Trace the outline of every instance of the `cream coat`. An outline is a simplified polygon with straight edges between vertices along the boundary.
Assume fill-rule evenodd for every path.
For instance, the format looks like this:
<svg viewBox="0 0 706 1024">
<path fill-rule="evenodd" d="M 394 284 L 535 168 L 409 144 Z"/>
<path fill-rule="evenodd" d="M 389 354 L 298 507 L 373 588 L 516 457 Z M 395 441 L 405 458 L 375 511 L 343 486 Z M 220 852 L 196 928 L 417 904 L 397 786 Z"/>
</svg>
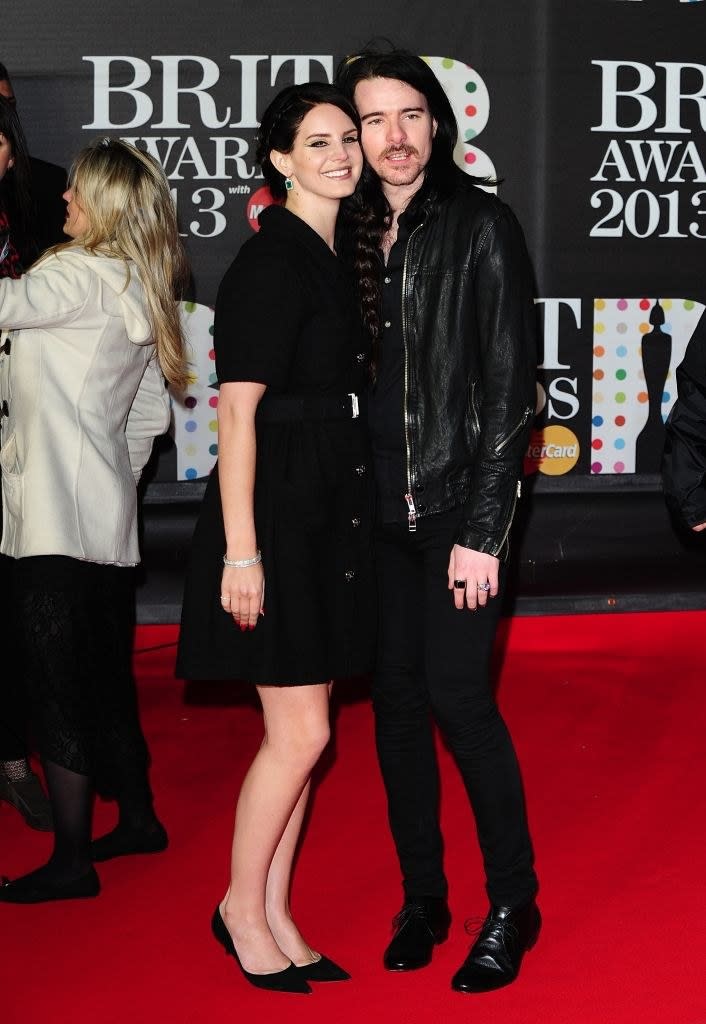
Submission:
<svg viewBox="0 0 706 1024">
<path fill-rule="evenodd" d="M 2 471 L 3 530 L 0 551 L 15 558 L 55 553 L 104 564 L 133 565 L 139 562 L 136 485 L 156 438 L 169 428 L 170 400 L 156 360 L 137 273 L 132 265 L 129 282 L 124 262 L 77 249 L 50 256 L 17 280 L 0 279 L 0 327 L 11 351 L 0 354 L 0 407 L 3 411 L 0 456 Z"/>
</svg>

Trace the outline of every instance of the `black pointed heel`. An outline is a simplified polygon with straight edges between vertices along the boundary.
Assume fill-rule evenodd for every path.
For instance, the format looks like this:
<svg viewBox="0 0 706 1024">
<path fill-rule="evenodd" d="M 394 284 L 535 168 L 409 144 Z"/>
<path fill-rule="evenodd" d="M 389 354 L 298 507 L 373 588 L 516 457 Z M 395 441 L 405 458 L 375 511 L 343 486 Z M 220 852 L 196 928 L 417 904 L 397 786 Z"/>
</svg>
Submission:
<svg viewBox="0 0 706 1024">
<path fill-rule="evenodd" d="M 349 980 L 351 975 L 334 962 L 322 954 L 319 959 L 311 963 L 302 965 L 297 965 L 296 969 L 299 975 L 308 981 L 319 982 L 340 981 Z"/>
<path fill-rule="evenodd" d="M 211 924 L 214 937 L 223 947 L 226 953 L 234 958 L 246 980 L 256 987 L 264 990 L 297 993 L 308 993 L 312 991 L 305 978 L 291 962 L 288 967 L 281 971 L 265 974 L 253 974 L 245 970 L 240 961 L 231 937 L 222 918 L 218 905 L 214 912 Z"/>
</svg>

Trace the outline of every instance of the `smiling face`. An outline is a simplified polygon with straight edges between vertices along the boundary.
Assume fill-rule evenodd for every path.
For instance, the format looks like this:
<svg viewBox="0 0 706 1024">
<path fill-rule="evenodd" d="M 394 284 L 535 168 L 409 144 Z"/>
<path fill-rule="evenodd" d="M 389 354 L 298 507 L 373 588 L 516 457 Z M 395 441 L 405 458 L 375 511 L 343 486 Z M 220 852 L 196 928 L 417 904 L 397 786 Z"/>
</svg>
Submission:
<svg viewBox="0 0 706 1024">
<path fill-rule="evenodd" d="M 310 109 L 301 121 L 290 153 L 283 153 L 273 150 L 270 155 L 273 164 L 283 175 L 292 179 L 294 187 L 290 195 L 300 201 L 309 201 L 314 197 L 339 200 L 352 194 L 362 171 L 363 157 L 355 124 L 345 112 L 332 104 L 322 103 Z"/>
<path fill-rule="evenodd" d="M 76 196 L 74 189 L 70 188 L 61 197 L 67 202 L 66 218 L 63 228 L 65 234 L 74 239 L 80 238 L 87 234 L 89 227 L 88 219 L 84 210 Z"/>
<path fill-rule="evenodd" d="M 396 79 L 374 78 L 361 80 L 355 88 L 354 100 L 362 121 L 362 147 L 366 158 L 385 186 L 394 189 L 421 185 L 425 168 L 431 156 L 432 144 L 436 129 L 436 122 L 431 116 L 425 96 L 405 82 Z"/>
</svg>

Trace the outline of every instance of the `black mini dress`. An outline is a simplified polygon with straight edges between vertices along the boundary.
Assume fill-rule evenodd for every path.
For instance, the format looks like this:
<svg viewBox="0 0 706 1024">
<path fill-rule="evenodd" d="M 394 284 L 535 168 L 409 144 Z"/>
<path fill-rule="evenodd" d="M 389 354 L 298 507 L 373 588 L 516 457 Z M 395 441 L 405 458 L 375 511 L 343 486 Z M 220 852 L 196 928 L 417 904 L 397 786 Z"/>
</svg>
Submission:
<svg viewBox="0 0 706 1024">
<path fill-rule="evenodd" d="M 176 669 L 182 679 L 237 679 L 259 684 L 300 685 L 365 674 L 371 669 L 376 617 L 371 546 L 372 508 L 372 474 L 363 403 L 369 376 L 369 343 L 363 331 L 351 278 L 330 248 L 304 221 L 282 207 L 270 206 L 260 216 L 260 231 L 245 242 L 220 284 L 215 310 L 214 341 L 218 382 L 253 381 L 268 385 L 256 418 L 255 526 L 265 574 L 265 612 L 253 631 L 242 631 L 219 602 L 225 543 L 217 467 L 211 471 L 194 533 L 185 583 Z M 353 418 L 350 392 L 360 397 L 360 416 Z"/>
</svg>

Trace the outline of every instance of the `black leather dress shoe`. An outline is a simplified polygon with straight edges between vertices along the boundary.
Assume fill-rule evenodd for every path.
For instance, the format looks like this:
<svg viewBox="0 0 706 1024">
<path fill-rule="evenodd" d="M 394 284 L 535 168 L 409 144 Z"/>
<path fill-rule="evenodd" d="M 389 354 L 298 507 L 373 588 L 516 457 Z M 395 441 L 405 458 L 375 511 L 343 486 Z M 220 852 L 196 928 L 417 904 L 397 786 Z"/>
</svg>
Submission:
<svg viewBox="0 0 706 1024">
<path fill-rule="evenodd" d="M 515 980 L 519 972 L 524 953 L 533 947 L 538 937 L 541 925 L 541 918 L 537 903 L 533 900 L 524 906 L 514 909 L 503 906 L 492 906 L 466 959 L 454 976 L 451 983 L 453 989 L 460 992 L 473 993 L 489 991 L 509 984 Z"/>
<path fill-rule="evenodd" d="M 422 902 L 407 902 L 393 920 L 395 934 L 384 954 L 383 962 L 386 969 L 392 971 L 408 971 L 423 967 L 430 963 L 434 945 L 441 943 L 447 938 L 451 917 L 446 901 L 442 899 L 430 899 Z"/>
</svg>

